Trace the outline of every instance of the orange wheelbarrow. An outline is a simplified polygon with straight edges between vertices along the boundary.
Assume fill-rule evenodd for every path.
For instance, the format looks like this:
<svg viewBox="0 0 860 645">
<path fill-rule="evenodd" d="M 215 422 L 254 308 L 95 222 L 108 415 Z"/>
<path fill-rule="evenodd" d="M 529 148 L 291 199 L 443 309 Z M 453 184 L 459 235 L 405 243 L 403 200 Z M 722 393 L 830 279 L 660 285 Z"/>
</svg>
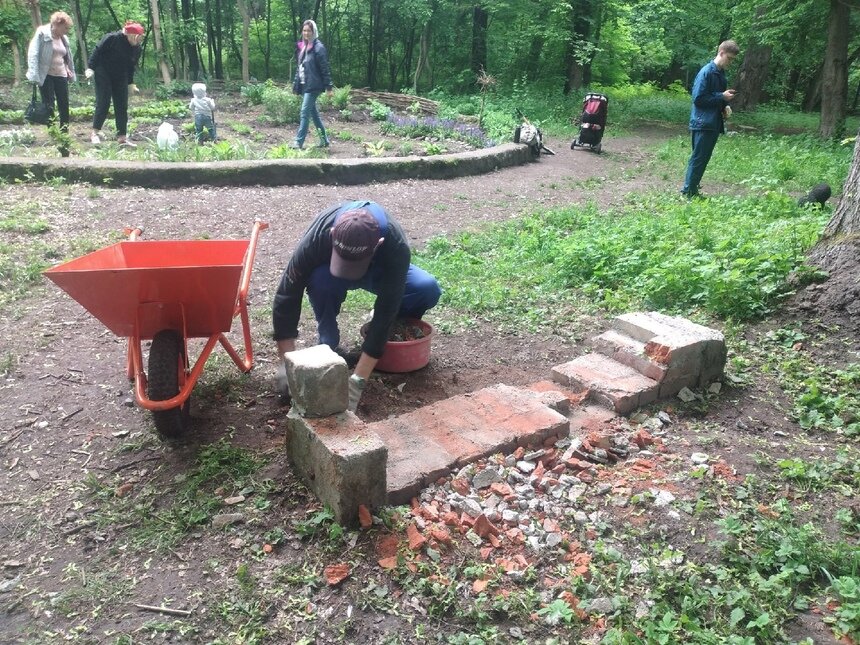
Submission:
<svg viewBox="0 0 860 645">
<path fill-rule="evenodd" d="M 191 393 L 215 344 L 220 343 L 242 372 L 248 372 L 254 366 L 247 303 L 250 276 L 260 232 L 268 227 L 267 223 L 256 221 L 249 240 L 139 241 L 141 229 L 127 230 L 129 241 L 114 244 L 47 270 L 43 273 L 118 336 L 128 338 L 127 375 L 135 384 L 135 398 L 138 405 L 152 412 L 155 427 L 161 436 L 173 438 L 182 434 L 188 423 Z M 241 317 L 244 340 L 244 359 L 226 338 L 236 316 Z M 188 361 L 188 338 L 207 338 L 206 342 L 193 368 Z M 148 374 L 144 372 L 141 345 L 143 340 L 151 340 L 148 363 Z"/>
</svg>

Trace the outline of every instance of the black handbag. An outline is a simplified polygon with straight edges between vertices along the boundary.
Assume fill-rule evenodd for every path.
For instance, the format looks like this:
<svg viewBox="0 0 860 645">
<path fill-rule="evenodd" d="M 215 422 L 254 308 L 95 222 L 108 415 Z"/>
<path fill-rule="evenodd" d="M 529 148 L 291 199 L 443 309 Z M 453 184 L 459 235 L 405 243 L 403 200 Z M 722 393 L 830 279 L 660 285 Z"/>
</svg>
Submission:
<svg viewBox="0 0 860 645">
<path fill-rule="evenodd" d="M 24 120 L 32 124 L 38 124 L 45 125 L 49 124 L 53 117 L 53 110 L 48 108 L 37 96 L 37 91 L 36 84 L 34 84 L 32 96 L 31 100 L 24 113 Z"/>
</svg>

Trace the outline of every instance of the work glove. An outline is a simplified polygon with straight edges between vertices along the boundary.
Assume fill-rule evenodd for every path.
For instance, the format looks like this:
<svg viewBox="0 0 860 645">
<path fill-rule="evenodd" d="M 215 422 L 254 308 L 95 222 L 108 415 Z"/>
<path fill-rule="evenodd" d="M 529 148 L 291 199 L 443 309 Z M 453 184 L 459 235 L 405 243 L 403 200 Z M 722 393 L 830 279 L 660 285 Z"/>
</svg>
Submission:
<svg viewBox="0 0 860 645">
<path fill-rule="evenodd" d="M 140 91 L 136 84 L 128 84 L 128 88 L 129 92 L 135 93 L 139 93 Z"/>
<path fill-rule="evenodd" d="M 275 382 L 276 391 L 281 405 L 289 405 L 291 402 L 291 395 L 287 378 L 285 365 L 282 360 L 276 369 Z"/>
<path fill-rule="evenodd" d="M 92 68 L 87 68 L 85 71 L 85 78 L 88 80 L 92 79 L 94 75 L 94 70 L 90 69 Z"/>
<path fill-rule="evenodd" d="M 357 406 L 366 385 L 366 379 L 354 374 L 349 377 L 348 386 L 348 391 L 349 395 L 348 402 L 348 411 L 355 413 L 357 410 Z"/>
<path fill-rule="evenodd" d="M 732 108 L 729 106 L 725 106 L 724 111 L 724 118 L 727 119 L 731 117 L 732 113 Z"/>
</svg>

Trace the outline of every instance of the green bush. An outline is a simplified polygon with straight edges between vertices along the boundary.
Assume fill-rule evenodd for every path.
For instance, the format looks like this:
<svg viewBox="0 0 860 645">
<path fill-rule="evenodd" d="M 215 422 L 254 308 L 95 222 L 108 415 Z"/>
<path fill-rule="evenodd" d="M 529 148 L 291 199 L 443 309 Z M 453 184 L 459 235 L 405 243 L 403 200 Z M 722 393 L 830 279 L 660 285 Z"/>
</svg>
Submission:
<svg viewBox="0 0 860 645">
<path fill-rule="evenodd" d="M 290 89 L 282 89 L 271 85 L 264 88 L 262 101 L 266 114 L 271 118 L 273 123 L 280 125 L 291 123 L 298 123 L 300 114 L 301 104 L 301 97 L 294 95 Z"/>
<path fill-rule="evenodd" d="M 162 101 L 177 97 L 182 98 L 186 97 L 191 98 L 191 82 L 180 80 L 174 80 L 167 84 L 160 84 L 156 85 L 154 93 L 156 98 Z"/>
<path fill-rule="evenodd" d="M 261 105 L 263 102 L 264 91 L 273 84 L 270 79 L 263 84 L 257 84 L 259 83 L 241 86 L 240 91 L 241 95 L 252 105 Z"/>
<path fill-rule="evenodd" d="M 334 89 L 331 101 L 333 108 L 340 110 L 346 109 L 349 103 L 350 94 L 352 89 L 351 85 L 345 85 L 347 86 L 339 87 Z"/>
<path fill-rule="evenodd" d="M 370 99 L 367 104 L 370 115 L 373 120 L 380 121 L 386 120 L 391 111 L 389 107 L 374 99 Z"/>
</svg>

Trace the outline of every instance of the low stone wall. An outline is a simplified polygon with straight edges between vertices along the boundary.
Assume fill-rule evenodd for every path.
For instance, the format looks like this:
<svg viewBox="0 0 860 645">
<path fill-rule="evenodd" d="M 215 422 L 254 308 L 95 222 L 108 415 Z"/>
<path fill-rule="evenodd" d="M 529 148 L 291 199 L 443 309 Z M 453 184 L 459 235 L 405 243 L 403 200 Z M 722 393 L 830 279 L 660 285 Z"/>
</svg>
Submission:
<svg viewBox="0 0 860 645">
<path fill-rule="evenodd" d="M 491 148 L 447 155 L 345 159 L 300 159 L 206 162 L 143 162 L 92 160 L 76 158 L 44 159 L 18 157 L 0 158 L 0 178 L 11 181 L 44 181 L 59 177 L 72 181 L 108 186 L 131 186 L 163 188 L 203 185 L 223 186 L 252 185 L 272 186 L 317 184 L 350 185 L 411 179 L 445 179 L 481 174 L 531 161 L 533 157 L 527 145 L 509 143 Z"/>
</svg>

